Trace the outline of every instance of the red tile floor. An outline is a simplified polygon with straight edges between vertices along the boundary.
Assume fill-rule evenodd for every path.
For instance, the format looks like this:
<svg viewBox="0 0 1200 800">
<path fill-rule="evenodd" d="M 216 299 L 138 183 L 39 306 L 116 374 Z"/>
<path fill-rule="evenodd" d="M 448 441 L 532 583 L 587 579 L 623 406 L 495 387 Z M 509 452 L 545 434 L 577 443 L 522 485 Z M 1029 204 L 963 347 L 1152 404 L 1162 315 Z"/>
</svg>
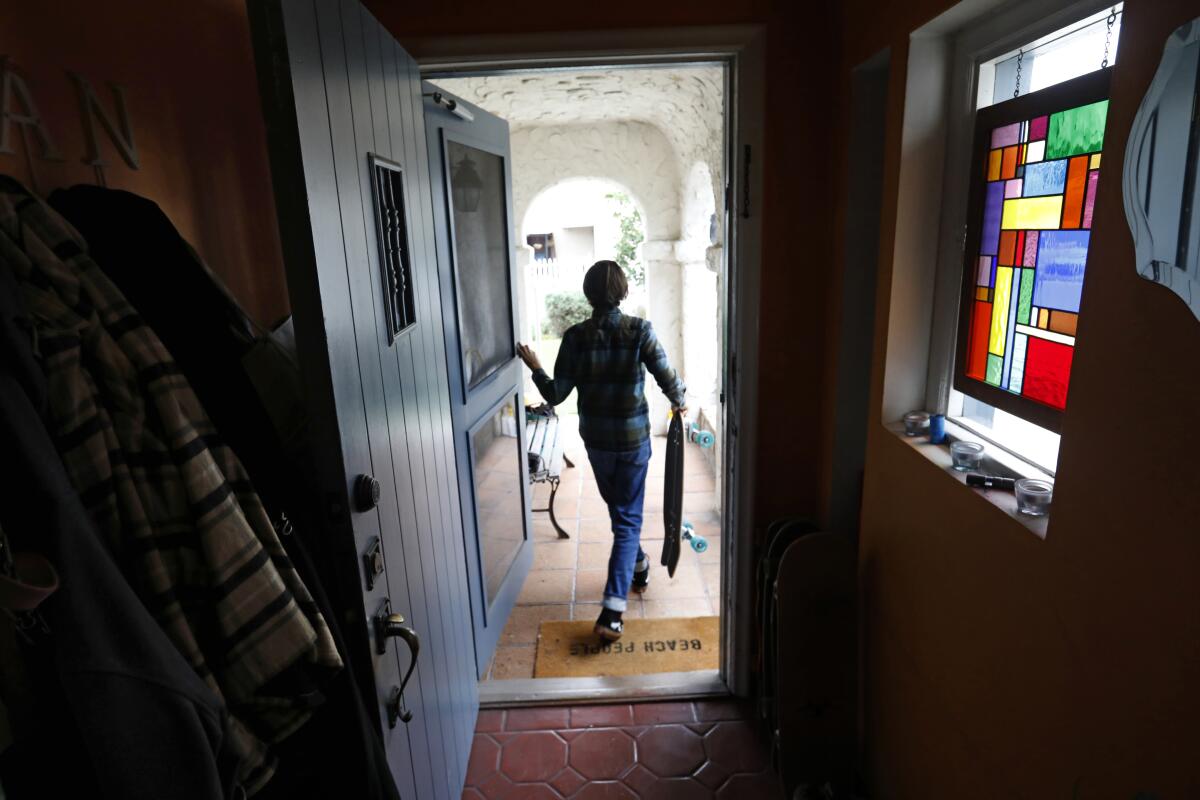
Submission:
<svg viewBox="0 0 1200 800">
<path fill-rule="evenodd" d="M 715 798 L 735 800 L 782 799 L 782 792 L 770 767 L 766 741 L 745 705 L 721 700 L 480 711 L 463 800 L 621 799 L 680 800 Z"/>
</svg>

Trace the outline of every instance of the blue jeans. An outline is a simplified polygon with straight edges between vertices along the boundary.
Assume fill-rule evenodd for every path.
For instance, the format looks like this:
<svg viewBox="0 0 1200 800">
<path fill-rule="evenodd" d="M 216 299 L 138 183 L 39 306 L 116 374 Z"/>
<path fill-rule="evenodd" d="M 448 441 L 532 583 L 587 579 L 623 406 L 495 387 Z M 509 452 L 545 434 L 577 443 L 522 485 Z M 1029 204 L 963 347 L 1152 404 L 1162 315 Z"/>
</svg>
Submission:
<svg viewBox="0 0 1200 800">
<path fill-rule="evenodd" d="M 638 450 L 625 452 L 604 451 L 588 448 L 587 453 L 594 472 L 600 494 L 608 506 L 614 540 L 609 562 L 607 583 L 605 587 L 603 605 L 611 610 L 625 612 L 635 564 L 640 569 L 648 568 L 648 559 L 640 545 L 640 540 L 646 479 L 651 453 L 651 446 L 648 440 Z"/>
</svg>

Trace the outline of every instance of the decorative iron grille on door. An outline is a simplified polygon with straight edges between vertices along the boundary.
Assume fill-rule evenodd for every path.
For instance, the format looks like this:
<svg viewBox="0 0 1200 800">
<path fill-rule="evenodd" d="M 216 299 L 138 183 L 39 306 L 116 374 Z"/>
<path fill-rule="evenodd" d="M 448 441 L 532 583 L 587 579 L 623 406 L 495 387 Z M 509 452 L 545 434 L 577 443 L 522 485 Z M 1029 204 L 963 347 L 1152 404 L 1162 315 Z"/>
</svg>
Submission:
<svg viewBox="0 0 1200 800">
<path fill-rule="evenodd" d="M 385 296 L 384 300 L 388 329 L 388 344 L 393 343 L 397 336 L 416 322 L 415 303 L 406 220 L 402 166 L 371 153 L 370 158 L 374 198 L 376 225 L 379 241 L 380 265 Z"/>
</svg>

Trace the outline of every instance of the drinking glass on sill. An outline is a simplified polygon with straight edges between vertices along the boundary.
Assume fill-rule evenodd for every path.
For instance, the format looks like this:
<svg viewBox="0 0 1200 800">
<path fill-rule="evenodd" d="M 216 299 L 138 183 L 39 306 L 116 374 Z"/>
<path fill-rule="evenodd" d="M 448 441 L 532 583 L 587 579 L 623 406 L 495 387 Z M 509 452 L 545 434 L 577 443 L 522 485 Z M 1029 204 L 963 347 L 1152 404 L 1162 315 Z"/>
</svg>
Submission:
<svg viewBox="0 0 1200 800">
<path fill-rule="evenodd" d="M 1029 478 L 1023 478 L 1016 481 L 1014 489 L 1019 513 L 1031 516 L 1044 516 L 1049 513 L 1053 492 L 1053 484 L 1044 480 Z"/>
<path fill-rule="evenodd" d="M 910 411 L 904 415 L 903 420 L 905 427 L 905 435 L 911 437 L 920 436 L 927 432 L 929 425 L 930 416 L 927 412 L 921 411 Z"/>
<path fill-rule="evenodd" d="M 952 443 L 950 447 L 952 458 L 953 469 L 960 472 L 977 471 L 982 461 L 984 446 L 975 442 L 957 441 Z"/>
</svg>

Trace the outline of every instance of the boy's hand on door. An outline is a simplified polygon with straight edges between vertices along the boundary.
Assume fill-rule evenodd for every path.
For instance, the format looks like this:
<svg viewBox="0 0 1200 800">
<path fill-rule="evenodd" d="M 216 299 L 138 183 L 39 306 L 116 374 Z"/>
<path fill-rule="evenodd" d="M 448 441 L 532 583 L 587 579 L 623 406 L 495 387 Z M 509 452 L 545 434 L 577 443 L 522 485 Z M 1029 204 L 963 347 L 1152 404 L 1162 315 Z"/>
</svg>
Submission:
<svg viewBox="0 0 1200 800">
<path fill-rule="evenodd" d="M 521 359 L 531 371 L 536 371 L 542 368 L 538 357 L 530 347 L 519 342 L 518 347 L 518 355 Z"/>
</svg>

